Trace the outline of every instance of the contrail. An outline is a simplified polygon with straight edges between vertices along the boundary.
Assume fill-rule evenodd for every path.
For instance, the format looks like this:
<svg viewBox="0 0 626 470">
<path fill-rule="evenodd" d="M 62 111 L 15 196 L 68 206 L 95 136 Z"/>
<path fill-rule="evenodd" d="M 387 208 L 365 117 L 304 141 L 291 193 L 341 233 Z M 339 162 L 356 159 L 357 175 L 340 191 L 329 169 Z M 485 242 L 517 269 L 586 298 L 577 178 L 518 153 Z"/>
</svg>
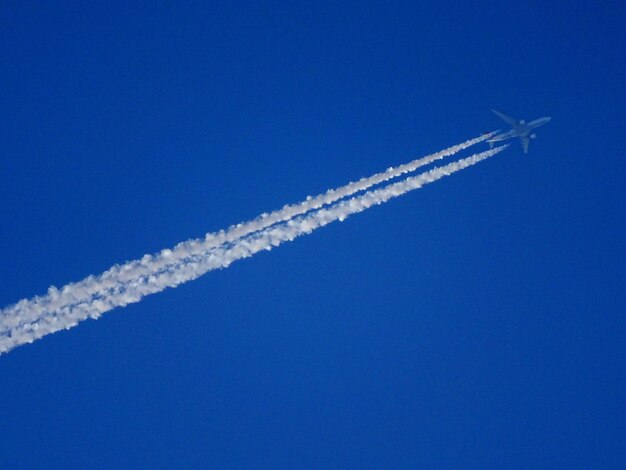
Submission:
<svg viewBox="0 0 626 470">
<path fill-rule="evenodd" d="M 82 304 L 66 306 L 41 317 L 37 322 L 16 325 L 0 336 L 0 353 L 4 353 L 19 345 L 31 342 L 53 332 L 73 327 L 79 322 L 89 317 L 97 318 L 103 313 L 116 307 L 139 301 L 145 296 L 194 279 L 211 270 L 226 267 L 237 260 L 249 257 L 263 250 L 267 250 L 324 226 L 336 220 L 342 221 L 350 215 L 361 212 L 374 205 L 378 205 L 482 161 L 502 151 L 507 146 L 502 146 L 456 161 L 444 166 L 434 168 L 421 174 L 351 198 L 297 217 L 243 237 L 231 243 L 226 243 L 207 254 L 192 256 L 160 272 L 146 275 L 123 286 L 115 288 L 111 294 Z"/>
<path fill-rule="evenodd" d="M 234 225 L 225 230 L 207 234 L 204 238 L 186 241 L 179 244 L 172 250 L 168 249 L 153 255 L 146 255 L 140 259 L 114 266 L 99 276 L 90 276 L 81 281 L 68 284 L 60 290 L 51 286 L 46 295 L 23 300 L 0 311 L 0 333 L 15 326 L 36 321 L 40 317 L 67 306 L 88 302 L 98 297 L 105 296 L 111 291 L 135 279 L 155 273 L 186 259 L 204 253 L 208 250 L 284 221 L 365 190 L 373 186 L 411 172 L 421 167 L 454 154 L 487 139 L 497 132 L 490 132 L 424 157 L 374 175 L 326 192 L 293 205 L 287 205 L 280 209 L 260 216 L 247 222 Z"/>
</svg>

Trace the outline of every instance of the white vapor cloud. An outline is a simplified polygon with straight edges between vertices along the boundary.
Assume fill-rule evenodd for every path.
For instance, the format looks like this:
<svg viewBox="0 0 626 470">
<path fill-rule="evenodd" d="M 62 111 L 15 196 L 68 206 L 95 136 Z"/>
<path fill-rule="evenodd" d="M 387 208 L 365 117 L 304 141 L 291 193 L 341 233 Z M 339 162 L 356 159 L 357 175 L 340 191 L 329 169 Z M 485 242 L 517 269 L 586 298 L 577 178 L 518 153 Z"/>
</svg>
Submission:
<svg viewBox="0 0 626 470">
<path fill-rule="evenodd" d="M 338 201 L 374 185 L 412 171 L 426 164 L 452 154 L 488 138 L 490 133 L 440 152 L 327 192 L 321 195 L 271 213 L 201 239 L 184 242 L 172 249 L 112 268 L 100 276 L 91 276 L 78 283 L 69 284 L 60 290 L 52 287 L 46 296 L 22 301 L 0 312 L 0 354 L 20 345 L 31 342 L 48 334 L 73 327 L 79 322 L 90 317 L 97 318 L 104 312 L 139 301 L 145 296 L 194 279 L 211 270 L 226 267 L 235 261 L 272 248 L 337 220 L 343 220 L 350 215 L 384 202 L 481 161 L 503 150 L 505 146 L 489 150 L 386 186 L 343 201 Z"/>
<path fill-rule="evenodd" d="M 34 322 L 40 317 L 61 308 L 76 304 L 85 303 L 106 295 L 112 290 L 143 276 L 158 272 L 187 258 L 201 254 L 214 248 L 293 217 L 335 202 L 340 199 L 415 170 L 420 167 L 454 154 L 487 139 L 497 132 L 490 132 L 422 158 L 417 159 L 396 168 L 390 168 L 374 175 L 326 192 L 293 205 L 287 205 L 280 209 L 260 216 L 247 222 L 236 224 L 225 230 L 205 235 L 204 239 L 189 240 L 181 243 L 172 249 L 166 249 L 156 254 L 146 254 L 141 259 L 114 266 L 98 276 L 90 276 L 76 283 L 69 283 L 60 290 L 52 286 L 45 295 L 23 300 L 0 311 L 0 333 L 21 324 Z"/>
</svg>

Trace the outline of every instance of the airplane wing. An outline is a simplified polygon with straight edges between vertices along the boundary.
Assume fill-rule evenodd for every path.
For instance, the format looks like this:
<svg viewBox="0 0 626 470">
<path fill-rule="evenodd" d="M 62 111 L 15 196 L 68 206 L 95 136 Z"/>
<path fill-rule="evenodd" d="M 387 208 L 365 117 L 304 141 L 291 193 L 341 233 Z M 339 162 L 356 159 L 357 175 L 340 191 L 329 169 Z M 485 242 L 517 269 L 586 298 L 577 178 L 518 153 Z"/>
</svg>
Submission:
<svg viewBox="0 0 626 470">
<path fill-rule="evenodd" d="M 528 152 L 529 145 L 530 139 L 527 137 L 520 137 L 520 141 L 523 149 L 524 154 L 527 154 Z"/>
<path fill-rule="evenodd" d="M 517 120 L 502 113 L 494 109 L 492 109 L 493 114 L 494 113 L 504 121 L 510 125 L 513 126 L 519 125 Z"/>
</svg>

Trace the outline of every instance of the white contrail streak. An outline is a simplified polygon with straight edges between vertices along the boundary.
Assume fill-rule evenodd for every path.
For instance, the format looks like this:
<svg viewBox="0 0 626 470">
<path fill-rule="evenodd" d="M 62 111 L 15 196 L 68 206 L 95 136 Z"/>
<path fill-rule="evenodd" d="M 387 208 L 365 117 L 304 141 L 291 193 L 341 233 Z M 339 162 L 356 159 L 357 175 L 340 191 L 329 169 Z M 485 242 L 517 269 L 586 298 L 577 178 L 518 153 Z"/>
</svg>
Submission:
<svg viewBox="0 0 626 470">
<path fill-rule="evenodd" d="M 112 290 L 143 276 L 147 276 L 176 264 L 190 257 L 203 254 L 208 250 L 284 221 L 365 190 L 373 186 L 411 172 L 421 167 L 454 154 L 487 139 L 497 132 L 491 132 L 466 141 L 441 151 L 371 176 L 326 192 L 296 204 L 285 206 L 281 209 L 260 216 L 247 222 L 231 226 L 226 230 L 208 234 L 202 239 L 184 241 L 171 250 L 167 249 L 155 255 L 146 255 L 140 259 L 114 266 L 99 276 L 90 276 L 81 281 L 68 284 L 60 290 L 51 286 L 46 295 L 23 300 L 0 311 L 0 335 L 6 330 L 21 324 L 32 323 L 42 316 L 67 306 L 89 302 L 98 297 L 105 296 Z"/>
<path fill-rule="evenodd" d="M 167 269 L 150 274 L 113 289 L 110 294 L 85 303 L 69 305 L 43 316 L 33 323 L 15 325 L 0 336 L 0 354 L 22 344 L 29 343 L 46 335 L 64 329 L 69 329 L 88 317 L 97 318 L 103 313 L 119 306 L 123 306 L 140 300 L 145 296 L 194 279 L 211 270 L 226 267 L 237 260 L 249 257 L 263 250 L 267 250 L 324 226 L 336 220 L 343 220 L 350 215 L 363 211 L 371 206 L 380 204 L 477 163 L 502 151 L 507 146 L 502 146 L 491 150 L 485 151 L 386 186 L 314 211 L 240 238 L 231 243 L 226 243 L 208 253 L 191 256 L 177 263 L 170 264 Z"/>
</svg>

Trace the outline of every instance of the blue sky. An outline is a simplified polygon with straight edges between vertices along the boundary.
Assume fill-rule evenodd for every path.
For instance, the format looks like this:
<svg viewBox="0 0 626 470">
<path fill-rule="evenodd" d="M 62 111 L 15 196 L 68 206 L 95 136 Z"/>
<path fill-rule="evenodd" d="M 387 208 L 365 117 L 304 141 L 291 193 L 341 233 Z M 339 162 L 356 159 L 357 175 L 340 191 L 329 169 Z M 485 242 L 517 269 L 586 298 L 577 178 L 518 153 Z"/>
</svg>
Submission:
<svg viewBox="0 0 626 470">
<path fill-rule="evenodd" d="M 136 258 L 454 144 L 503 125 L 489 110 L 492 106 L 521 119 L 552 115 L 525 157 L 517 144 L 495 158 L 399 199 L 222 270 L 0 356 L 0 453 L 3 467 L 318 468 L 619 468 L 626 458 L 625 194 L 626 12 L 620 2 L 438 2 L 314 2 L 186 2 L 59 3 L 7 2 L 0 9 L 0 137 L 3 144 L 0 178 L 0 307 Z"/>
</svg>

